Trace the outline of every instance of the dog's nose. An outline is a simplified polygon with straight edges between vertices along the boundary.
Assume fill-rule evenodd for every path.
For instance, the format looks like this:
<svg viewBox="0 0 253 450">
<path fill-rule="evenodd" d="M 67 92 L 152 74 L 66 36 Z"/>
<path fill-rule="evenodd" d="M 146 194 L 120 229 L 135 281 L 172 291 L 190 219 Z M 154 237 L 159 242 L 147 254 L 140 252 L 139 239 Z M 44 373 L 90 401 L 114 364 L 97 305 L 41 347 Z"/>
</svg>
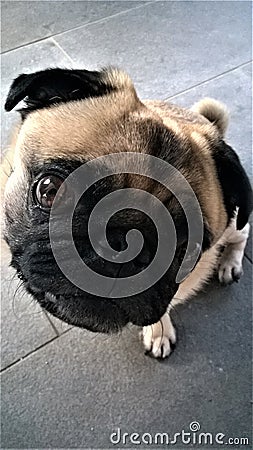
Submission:
<svg viewBox="0 0 253 450">
<path fill-rule="evenodd" d="M 128 249 L 128 243 L 126 237 L 127 231 L 123 229 L 107 228 L 107 244 L 103 238 L 98 241 L 99 249 L 99 254 L 105 259 L 107 259 L 108 251 L 108 245 L 113 251 L 112 261 L 116 263 L 122 263 L 122 255 L 125 251 L 130 250 L 130 254 L 137 254 L 132 258 L 127 258 L 126 264 L 131 262 L 132 267 L 134 265 L 138 271 L 144 269 L 149 265 L 153 258 L 152 250 L 149 242 L 143 235 L 143 244 L 139 252 L 136 252 L 137 249 L 133 248 Z M 130 248 L 132 245 L 130 242 Z"/>
<path fill-rule="evenodd" d="M 134 261 L 135 266 L 139 268 L 141 270 L 145 269 L 151 262 L 153 258 L 152 253 L 148 245 L 144 243 L 143 249 L 141 251 L 136 257 Z"/>
</svg>

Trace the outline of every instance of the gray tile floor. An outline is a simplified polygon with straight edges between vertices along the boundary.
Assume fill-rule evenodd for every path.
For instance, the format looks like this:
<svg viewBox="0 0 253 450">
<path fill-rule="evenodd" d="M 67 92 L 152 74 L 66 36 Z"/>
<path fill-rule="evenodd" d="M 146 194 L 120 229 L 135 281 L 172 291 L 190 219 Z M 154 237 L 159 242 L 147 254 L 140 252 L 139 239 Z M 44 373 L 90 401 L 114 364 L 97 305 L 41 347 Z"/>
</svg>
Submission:
<svg viewBox="0 0 253 450">
<path fill-rule="evenodd" d="M 8 266 L 9 255 L 6 246 L 2 250 L 2 350 L 1 354 L 2 380 L 2 448 L 111 448 L 110 435 L 119 427 L 122 433 L 166 432 L 172 435 L 182 430 L 189 431 L 190 422 L 199 421 L 202 432 L 225 433 L 224 443 L 230 437 L 251 439 L 251 367 L 252 333 L 251 323 L 252 267 L 251 248 L 248 244 L 244 265 L 244 276 L 240 283 L 223 289 L 214 281 L 189 304 L 179 308 L 174 318 L 180 333 L 176 352 L 166 362 L 161 363 L 144 356 L 136 331 L 130 327 L 117 337 L 97 335 L 69 327 L 45 315 L 26 294 L 19 291 L 12 271 Z M 12 79 L 22 72 L 29 72 L 51 66 L 96 68 L 108 63 L 121 66 L 129 71 L 142 97 L 173 99 L 178 104 L 188 106 L 203 96 L 211 96 L 225 101 L 231 112 L 231 122 L 227 139 L 237 151 L 248 173 L 251 169 L 251 2 L 209 1 L 140 2 L 128 1 L 65 1 L 3 1 L 2 5 L 2 104 Z M 17 119 L 17 113 L 2 113 L 2 152 L 7 147 L 11 137 L 11 126 Z M 126 438 L 126 444 L 119 442 L 118 447 L 137 447 Z M 178 444 L 177 448 L 186 448 L 194 444 Z M 204 448 L 220 448 L 216 444 Z M 236 448 L 251 448 L 242 445 Z"/>
</svg>

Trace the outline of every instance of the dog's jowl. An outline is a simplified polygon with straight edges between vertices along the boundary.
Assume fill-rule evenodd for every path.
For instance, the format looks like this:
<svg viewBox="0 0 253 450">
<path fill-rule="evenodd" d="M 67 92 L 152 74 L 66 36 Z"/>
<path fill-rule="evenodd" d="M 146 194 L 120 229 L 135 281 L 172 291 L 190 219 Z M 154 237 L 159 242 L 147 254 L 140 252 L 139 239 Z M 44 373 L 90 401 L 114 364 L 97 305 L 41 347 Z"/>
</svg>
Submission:
<svg viewBox="0 0 253 450">
<path fill-rule="evenodd" d="M 188 299 L 198 291 L 218 267 L 218 277 L 222 284 L 238 281 L 242 274 L 242 260 L 249 231 L 248 219 L 252 209 L 252 193 L 248 179 L 235 152 L 224 140 L 228 121 L 228 114 L 225 106 L 213 99 L 203 99 L 189 110 L 161 101 L 140 101 L 129 75 L 120 70 L 109 68 L 98 71 L 51 69 L 17 77 L 10 88 L 5 107 L 8 112 L 22 101 L 21 120 L 8 158 L 12 158 L 13 169 L 6 183 L 4 198 L 4 236 L 12 255 L 11 265 L 15 268 L 26 290 L 49 312 L 68 323 L 97 332 L 116 332 L 129 323 L 143 327 L 142 336 L 145 350 L 155 357 L 167 357 L 176 341 L 176 333 L 170 318 L 170 309 L 178 302 Z M 201 213 L 200 225 L 191 234 L 187 206 L 194 203 Z M 80 278 L 80 284 L 73 281 L 80 262 L 87 271 Z M 168 229 L 161 228 L 167 213 L 170 217 Z M 152 265 L 153 283 L 147 271 L 156 257 L 158 263 Z M 161 179 L 152 176 L 161 164 Z M 180 279 L 178 275 L 183 267 L 189 268 Z M 110 199 L 103 208 L 98 209 L 106 197 Z M 158 249 L 163 252 L 163 258 L 158 261 Z M 78 179 L 82 166 L 86 171 Z M 62 271 L 61 260 L 68 273 Z M 93 276 L 100 281 L 92 284 Z M 134 170 L 129 169 L 129 157 Z M 55 238 L 52 246 L 51 229 Z"/>
</svg>

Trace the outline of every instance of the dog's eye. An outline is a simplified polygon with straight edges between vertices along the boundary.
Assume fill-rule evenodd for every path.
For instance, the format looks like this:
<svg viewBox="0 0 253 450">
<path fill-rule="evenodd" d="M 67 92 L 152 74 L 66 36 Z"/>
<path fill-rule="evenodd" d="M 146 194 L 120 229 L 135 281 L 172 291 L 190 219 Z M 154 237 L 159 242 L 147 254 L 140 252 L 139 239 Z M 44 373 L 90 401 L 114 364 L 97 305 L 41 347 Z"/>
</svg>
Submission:
<svg viewBox="0 0 253 450">
<path fill-rule="evenodd" d="M 46 209 L 50 209 L 51 208 L 56 195 L 59 189 L 63 182 L 63 181 L 59 176 L 50 174 L 52 175 L 49 175 L 45 176 L 39 180 L 36 186 L 35 193 L 35 199 L 38 204 L 42 207 Z"/>
</svg>

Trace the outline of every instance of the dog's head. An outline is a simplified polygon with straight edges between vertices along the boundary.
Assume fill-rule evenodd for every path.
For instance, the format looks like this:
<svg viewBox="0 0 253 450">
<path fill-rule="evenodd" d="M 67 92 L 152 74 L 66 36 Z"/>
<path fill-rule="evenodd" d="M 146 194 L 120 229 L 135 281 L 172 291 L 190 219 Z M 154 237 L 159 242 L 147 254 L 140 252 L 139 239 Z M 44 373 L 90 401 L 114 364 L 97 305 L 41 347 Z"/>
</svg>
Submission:
<svg viewBox="0 0 253 450">
<path fill-rule="evenodd" d="M 96 331 L 116 331 L 129 322 L 139 325 L 147 325 L 159 320 L 178 288 L 177 275 L 186 251 L 188 236 L 187 218 L 179 201 L 170 189 L 147 176 L 125 172 L 114 167 L 115 173 L 96 180 L 79 199 L 73 215 L 72 234 L 80 259 L 94 272 L 114 280 L 110 290 L 105 286 L 104 295 L 88 292 L 73 283 L 62 271 L 57 264 L 50 240 L 49 225 L 52 206 L 56 212 L 53 220 L 55 245 L 72 272 L 76 270 L 76 260 L 72 259 L 66 232 L 66 211 L 75 198 L 75 190 L 65 186 L 65 180 L 85 163 L 93 161 L 92 172 L 98 173 L 102 170 L 100 157 L 113 154 L 122 155 L 126 153 L 152 155 L 169 164 L 181 173 L 194 191 L 202 212 L 203 221 L 202 242 L 195 242 L 191 250 L 195 254 L 196 246 L 203 252 L 220 237 L 238 202 L 237 197 L 232 203 L 224 180 L 217 170 L 222 164 L 218 155 L 225 152 L 221 135 L 218 130 L 202 116 L 172 108 L 169 114 L 162 104 L 142 103 L 138 98 L 132 82 L 125 73 L 115 69 L 97 71 L 52 69 L 32 74 L 19 76 L 12 84 L 5 106 L 7 111 L 13 109 L 21 100 L 25 100 L 26 107 L 20 110 L 22 121 L 16 140 L 12 172 L 6 186 L 4 207 L 5 217 L 5 237 L 12 254 L 12 264 L 27 289 L 44 308 L 59 318 L 72 324 Z M 141 274 L 148 267 L 155 256 L 159 238 L 155 224 L 144 212 L 131 207 L 121 208 L 107 223 L 106 234 L 107 240 L 112 249 L 119 254 L 127 248 L 126 233 L 135 228 L 142 234 L 144 242 L 141 250 L 133 259 L 125 262 L 109 261 L 103 257 L 103 242 L 97 234 L 98 252 L 93 248 L 90 239 L 88 225 L 90 215 L 96 205 L 107 195 L 116 191 L 123 192 L 127 188 L 142 190 L 159 199 L 161 211 L 164 206 L 170 213 L 175 226 L 177 238 L 173 260 L 162 276 L 147 288 L 125 296 L 114 296 L 114 289 L 119 279 Z M 172 238 L 169 233 L 165 237 L 167 246 Z M 159 208 L 156 204 L 156 218 L 159 218 Z"/>
</svg>

